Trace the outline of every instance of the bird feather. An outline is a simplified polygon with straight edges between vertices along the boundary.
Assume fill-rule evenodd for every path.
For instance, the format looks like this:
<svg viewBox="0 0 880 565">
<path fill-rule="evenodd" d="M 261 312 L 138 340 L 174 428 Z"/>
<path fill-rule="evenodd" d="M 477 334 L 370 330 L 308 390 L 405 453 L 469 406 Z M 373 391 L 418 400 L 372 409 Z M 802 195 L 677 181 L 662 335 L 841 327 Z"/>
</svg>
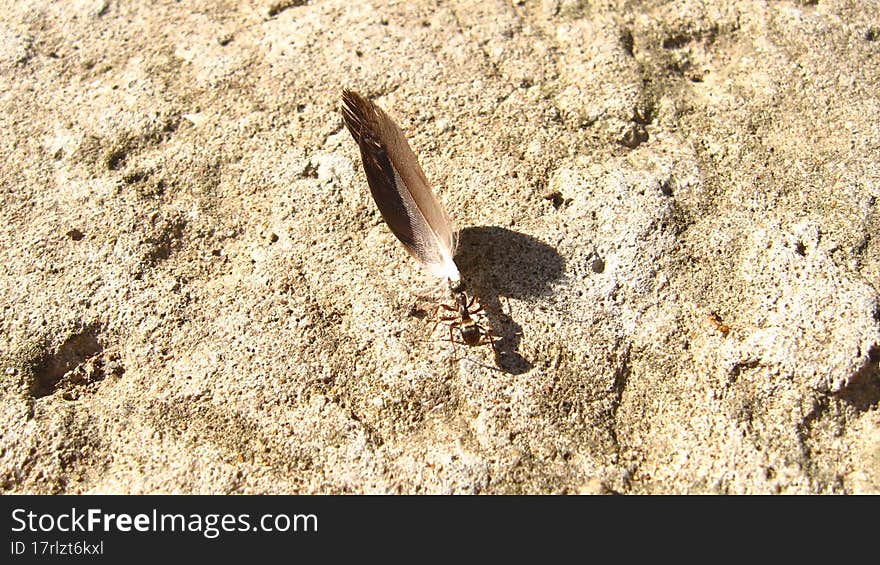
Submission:
<svg viewBox="0 0 880 565">
<path fill-rule="evenodd" d="M 457 244 L 457 235 L 442 204 L 435 195 L 402 131 L 382 109 L 353 90 L 343 90 L 341 111 L 345 125 L 358 145 L 371 194 L 388 227 L 420 265 L 434 276 L 452 281 L 460 281 L 460 275 L 453 259 Z"/>
</svg>

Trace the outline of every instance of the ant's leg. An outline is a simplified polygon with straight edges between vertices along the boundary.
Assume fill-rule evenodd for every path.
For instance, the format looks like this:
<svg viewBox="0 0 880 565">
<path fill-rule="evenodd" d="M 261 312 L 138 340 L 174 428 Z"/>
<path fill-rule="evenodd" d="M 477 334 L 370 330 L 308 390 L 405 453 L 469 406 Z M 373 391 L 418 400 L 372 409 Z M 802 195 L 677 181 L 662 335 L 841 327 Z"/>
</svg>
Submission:
<svg viewBox="0 0 880 565">
<path fill-rule="evenodd" d="M 460 324 L 455 322 L 449 325 L 449 340 L 452 346 L 453 352 L 452 350 L 453 357 L 457 357 L 457 350 L 456 341 L 454 338 L 454 328 Z"/>
<path fill-rule="evenodd" d="M 493 351 L 493 356 L 497 358 L 498 358 L 499 354 L 498 350 L 495 343 L 495 338 L 494 340 L 495 335 L 490 332 L 490 333 L 487 334 L 487 340 Z"/>
<path fill-rule="evenodd" d="M 433 335 L 436 329 L 439 324 L 452 321 L 457 319 L 457 309 L 451 307 L 445 304 L 441 303 L 435 307 L 430 319 L 434 322 L 429 335 Z M 440 315 L 441 309 L 446 311 L 455 313 L 455 315 L 449 316 Z"/>
<path fill-rule="evenodd" d="M 491 346 L 493 353 L 497 358 L 498 354 L 498 351 L 495 344 L 495 335 L 492 329 L 488 329 L 479 325 L 475 326 L 483 332 L 484 336 L 479 345 L 485 345 L 487 344 Z"/>
<path fill-rule="evenodd" d="M 457 313 L 457 309 L 441 303 L 436 306 L 432 315 L 432 319 L 437 319 L 438 317 L 443 318 L 438 315 L 441 309 L 451 312 Z"/>
<path fill-rule="evenodd" d="M 435 333 L 437 326 L 441 324 L 443 321 L 442 319 L 439 319 L 435 320 L 429 333 L 429 335 L 433 335 Z"/>
<path fill-rule="evenodd" d="M 437 326 L 443 321 L 438 317 L 439 307 L 438 305 L 434 310 L 429 320 L 434 322 L 430 331 L 429 335 L 433 335 L 436 330 Z"/>
<path fill-rule="evenodd" d="M 447 326 L 449 329 L 449 341 L 454 344 L 454 328 L 459 326 L 461 322 L 456 319 L 456 318 L 452 317 L 445 321 Z"/>
<path fill-rule="evenodd" d="M 438 325 L 444 324 L 450 327 L 450 332 L 454 326 L 455 327 L 458 316 L 442 316 L 435 320 L 429 333 L 429 335 L 433 335 L 435 332 Z M 452 322 L 451 324 L 448 322 Z"/>
</svg>

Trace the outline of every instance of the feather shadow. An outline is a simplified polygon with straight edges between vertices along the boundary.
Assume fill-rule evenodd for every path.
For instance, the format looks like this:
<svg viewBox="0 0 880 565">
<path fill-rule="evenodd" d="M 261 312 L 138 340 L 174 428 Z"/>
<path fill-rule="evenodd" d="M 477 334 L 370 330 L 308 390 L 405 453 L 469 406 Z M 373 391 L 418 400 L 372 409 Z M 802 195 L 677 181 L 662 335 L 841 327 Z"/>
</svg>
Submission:
<svg viewBox="0 0 880 565">
<path fill-rule="evenodd" d="M 456 259 L 470 288 L 486 307 L 487 315 L 495 333 L 500 338 L 496 344 L 499 368 L 511 374 L 522 374 L 532 368 L 533 364 L 521 356 L 518 351 L 523 329 L 509 314 L 505 314 L 500 297 L 523 299 L 548 295 L 551 291 L 551 283 L 562 276 L 564 269 L 564 260 L 554 248 L 531 236 L 501 227 L 486 226 L 465 228 L 459 232 L 459 245 Z"/>
</svg>

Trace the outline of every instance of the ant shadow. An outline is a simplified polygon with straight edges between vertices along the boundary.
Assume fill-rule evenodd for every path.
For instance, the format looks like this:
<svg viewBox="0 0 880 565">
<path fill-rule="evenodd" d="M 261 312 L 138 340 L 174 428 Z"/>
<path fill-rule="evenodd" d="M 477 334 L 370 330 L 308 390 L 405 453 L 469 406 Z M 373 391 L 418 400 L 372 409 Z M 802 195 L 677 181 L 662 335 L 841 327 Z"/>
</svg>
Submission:
<svg viewBox="0 0 880 565">
<path fill-rule="evenodd" d="M 501 370 L 516 375 L 522 374 L 532 368 L 533 364 L 521 356 L 518 350 L 523 329 L 502 307 L 500 297 L 520 299 L 532 297 L 544 296 L 550 293 L 550 283 L 563 275 L 564 261 L 554 248 L 528 235 L 500 227 L 489 226 L 467 228 L 459 231 L 458 250 L 455 260 L 462 272 L 469 291 L 480 298 L 496 338 L 496 362 Z"/>
</svg>

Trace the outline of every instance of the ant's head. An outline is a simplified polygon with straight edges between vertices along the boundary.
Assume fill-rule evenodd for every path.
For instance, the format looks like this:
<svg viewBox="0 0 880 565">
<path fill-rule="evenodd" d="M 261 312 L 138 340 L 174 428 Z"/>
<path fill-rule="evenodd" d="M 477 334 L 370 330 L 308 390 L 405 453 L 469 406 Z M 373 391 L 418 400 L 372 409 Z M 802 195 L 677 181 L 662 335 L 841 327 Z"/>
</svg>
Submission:
<svg viewBox="0 0 880 565">
<path fill-rule="evenodd" d="M 452 293 L 457 294 L 465 291 L 465 283 L 460 279 L 458 280 L 449 280 L 448 284 L 449 288 Z"/>
<path fill-rule="evenodd" d="M 479 345 L 481 338 L 481 330 L 474 324 L 467 324 L 460 327 L 461 336 L 463 340 L 467 345 L 472 346 Z"/>
</svg>

